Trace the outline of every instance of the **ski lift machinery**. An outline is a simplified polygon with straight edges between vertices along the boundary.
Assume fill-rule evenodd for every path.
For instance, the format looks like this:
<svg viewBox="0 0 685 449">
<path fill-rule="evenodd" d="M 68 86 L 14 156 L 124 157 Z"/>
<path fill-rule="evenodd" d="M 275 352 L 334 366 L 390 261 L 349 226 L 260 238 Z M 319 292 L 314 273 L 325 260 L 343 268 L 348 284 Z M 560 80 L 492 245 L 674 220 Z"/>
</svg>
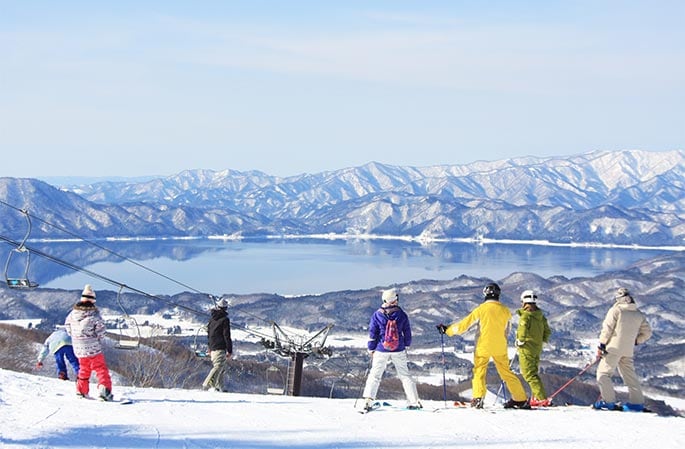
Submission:
<svg viewBox="0 0 685 449">
<path fill-rule="evenodd" d="M 7 286 L 11 288 L 23 288 L 32 289 L 38 287 L 38 283 L 33 282 L 29 279 L 28 274 L 30 263 L 30 251 L 24 246 L 31 232 L 32 226 L 29 215 L 26 209 L 21 210 L 27 222 L 27 231 L 22 241 L 17 247 L 10 250 L 5 266 L 4 274 Z M 15 253 L 23 255 L 25 260 L 24 267 L 23 276 L 10 276 L 12 258 Z"/>
<path fill-rule="evenodd" d="M 333 326 L 331 323 L 310 337 L 306 337 L 291 335 L 287 333 L 276 323 L 272 321 L 273 338 L 268 338 L 262 337 L 261 342 L 264 347 L 284 357 L 289 357 L 288 372 L 286 378 L 286 386 L 285 391 L 288 396 L 299 396 L 301 392 L 302 375 L 304 360 L 308 356 L 313 354 L 320 357 L 330 357 L 332 353 L 331 349 L 324 346 L 328 334 Z"/>
</svg>

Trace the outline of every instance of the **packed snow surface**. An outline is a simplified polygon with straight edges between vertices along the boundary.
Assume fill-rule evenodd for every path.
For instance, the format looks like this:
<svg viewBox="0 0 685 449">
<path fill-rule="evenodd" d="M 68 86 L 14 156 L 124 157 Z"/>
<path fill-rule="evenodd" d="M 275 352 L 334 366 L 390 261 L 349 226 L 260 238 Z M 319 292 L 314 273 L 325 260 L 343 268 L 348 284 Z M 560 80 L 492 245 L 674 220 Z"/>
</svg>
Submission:
<svg viewBox="0 0 685 449">
<path fill-rule="evenodd" d="M 682 448 L 685 443 L 685 419 L 676 417 L 664 417 L 646 413 L 595 411 L 587 407 L 574 406 L 532 410 L 507 410 L 487 402 L 484 410 L 447 408 L 445 401 L 424 401 L 424 411 L 401 410 L 402 401 L 390 401 L 399 408 L 362 414 L 355 412 L 355 400 L 210 392 L 198 390 L 160 389 L 114 386 L 115 398 L 130 398 L 134 402 L 128 405 L 76 398 L 73 382 L 0 369 L 0 448 L 251 448 L 344 448 L 453 448 L 457 447 L 518 448 L 662 448 Z M 92 383 L 91 395 L 96 391 Z"/>
</svg>

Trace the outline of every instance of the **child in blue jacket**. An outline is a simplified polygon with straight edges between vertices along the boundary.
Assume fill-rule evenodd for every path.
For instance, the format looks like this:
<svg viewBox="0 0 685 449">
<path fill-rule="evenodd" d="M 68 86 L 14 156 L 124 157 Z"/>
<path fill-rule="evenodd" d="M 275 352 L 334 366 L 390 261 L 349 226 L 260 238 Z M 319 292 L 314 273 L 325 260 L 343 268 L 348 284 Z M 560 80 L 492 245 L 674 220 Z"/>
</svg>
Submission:
<svg viewBox="0 0 685 449">
<path fill-rule="evenodd" d="M 69 380 L 67 370 L 65 359 L 68 360 L 71 365 L 75 375 L 78 375 L 79 369 L 79 362 L 74 352 L 71 338 L 64 328 L 58 328 L 46 339 L 38 356 L 36 367 L 40 369 L 43 365 L 43 361 L 49 353 L 53 353 L 56 364 L 57 375 L 59 379 L 65 380 Z"/>
</svg>

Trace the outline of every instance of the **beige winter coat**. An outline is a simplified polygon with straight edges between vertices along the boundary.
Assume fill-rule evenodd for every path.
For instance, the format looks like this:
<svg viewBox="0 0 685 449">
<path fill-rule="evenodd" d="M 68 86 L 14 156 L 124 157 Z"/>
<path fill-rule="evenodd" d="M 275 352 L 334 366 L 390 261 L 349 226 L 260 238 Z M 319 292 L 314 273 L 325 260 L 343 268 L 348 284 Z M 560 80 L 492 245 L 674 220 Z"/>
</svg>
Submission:
<svg viewBox="0 0 685 449">
<path fill-rule="evenodd" d="M 616 302 L 609 310 L 603 322 L 602 328 L 598 342 L 605 344 L 607 352 L 621 356 L 632 357 L 634 352 L 634 346 L 643 343 L 651 337 L 652 333 L 651 328 L 642 312 L 638 310 L 635 303 L 628 303 Z"/>
</svg>

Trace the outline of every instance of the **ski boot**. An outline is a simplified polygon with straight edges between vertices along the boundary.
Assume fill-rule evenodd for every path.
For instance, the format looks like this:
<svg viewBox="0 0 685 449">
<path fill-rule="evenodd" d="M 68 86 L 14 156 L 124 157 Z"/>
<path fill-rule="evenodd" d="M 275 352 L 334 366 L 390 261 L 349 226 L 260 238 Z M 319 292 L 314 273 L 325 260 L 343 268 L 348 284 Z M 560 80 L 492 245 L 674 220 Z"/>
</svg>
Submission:
<svg viewBox="0 0 685 449">
<path fill-rule="evenodd" d="M 105 401 L 113 401 L 113 396 L 110 390 L 108 389 L 103 385 L 99 385 L 98 387 L 99 395 L 100 400 Z"/>
<path fill-rule="evenodd" d="M 595 402 L 592 406 L 594 409 L 599 410 L 621 410 L 623 409 L 619 405 L 614 402 L 607 402 L 603 400 L 600 400 Z"/>
<path fill-rule="evenodd" d="M 470 404 L 472 408 L 482 409 L 484 404 L 483 403 L 483 398 L 477 397 L 472 399 Z"/>
<path fill-rule="evenodd" d="M 364 398 L 364 402 L 360 410 L 359 409 L 360 413 L 367 413 L 372 410 L 374 409 L 374 400 L 370 398 Z"/>
<path fill-rule="evenodd" d="M 622 410 L 624 411 L 639 412 L 643 412 L 645 408 L 643 404 L 639 404 L 627 403 L 622 405 Z"/>
<path fill-rule="evenodd" d="M 542 400 L 532 397 L 529 401 L 530 406 L 535 407 L 548 407 L 552 405 L 552 403 L 550 399 L 542 399 Z"/>
<path fill-rule="evenodd" d="M 510 400 L 505 403 L 504 402 L 503 408 L 508 409 L 530 409 L 531 407 L 528 401 L 529 400 L 519 401 L 515 401 L 514 399 L 510 399 Z"/>
</svg>

